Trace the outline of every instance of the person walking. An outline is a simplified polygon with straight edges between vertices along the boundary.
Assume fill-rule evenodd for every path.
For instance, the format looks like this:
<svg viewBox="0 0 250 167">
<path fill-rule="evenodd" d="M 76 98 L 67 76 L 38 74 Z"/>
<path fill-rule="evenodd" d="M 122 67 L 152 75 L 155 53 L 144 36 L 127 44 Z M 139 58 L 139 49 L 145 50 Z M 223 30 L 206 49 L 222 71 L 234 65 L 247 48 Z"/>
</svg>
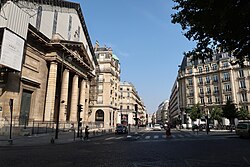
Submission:
<svg viewBox="0 0 250 167">
<path fill-rule="evenodd" d="M 84 140 L 88 140 L 89 138 L 89 127 L 87 125 L 85 128 L 85 133 Z"/>
</svg>

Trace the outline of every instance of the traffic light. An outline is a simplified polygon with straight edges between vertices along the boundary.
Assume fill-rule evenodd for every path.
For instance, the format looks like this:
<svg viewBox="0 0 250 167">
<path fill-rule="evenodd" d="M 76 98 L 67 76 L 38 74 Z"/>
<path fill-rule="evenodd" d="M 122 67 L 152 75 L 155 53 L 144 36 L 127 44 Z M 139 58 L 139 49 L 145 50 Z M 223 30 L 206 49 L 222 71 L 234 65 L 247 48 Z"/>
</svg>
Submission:
<svg viewBox="0 0 250 167">
<path fill-rule="evenodd" d="M 77 112 L 78 110 L 77 115 L 78 126 L 77 129 L 77 137 L 81 136 L 79 135 L 80 133 L 79 134 L 80 130 L 80 127 L 82 127 L 82 122 L 81 113 L 83 110 L 83 105 L 82 104 L 78 104 L 77 107 Z"/>
<path fill-rule="evenodd" d="M 84 105 L 80 104 L 76 106 L 78 106 L 78 111 L 79 113 L 83 111 L 83 106 Z"/>
</svg>

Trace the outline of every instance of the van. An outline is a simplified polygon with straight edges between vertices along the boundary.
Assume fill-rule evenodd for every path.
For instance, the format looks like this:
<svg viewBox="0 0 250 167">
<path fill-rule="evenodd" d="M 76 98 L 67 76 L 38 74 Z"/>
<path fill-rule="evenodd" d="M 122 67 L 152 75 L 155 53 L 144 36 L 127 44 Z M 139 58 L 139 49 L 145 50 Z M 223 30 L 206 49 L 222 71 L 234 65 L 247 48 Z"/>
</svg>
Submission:
<svg viewBox="0 0 250 167">
<path fill-rule="evenodd" d="M 236 131 L 235 129 L 236 134 L 240 137 L 250 137 L 250 121 L 242 121 L 241 123 L 240 121 L 236 127 Z"/>
</svg>

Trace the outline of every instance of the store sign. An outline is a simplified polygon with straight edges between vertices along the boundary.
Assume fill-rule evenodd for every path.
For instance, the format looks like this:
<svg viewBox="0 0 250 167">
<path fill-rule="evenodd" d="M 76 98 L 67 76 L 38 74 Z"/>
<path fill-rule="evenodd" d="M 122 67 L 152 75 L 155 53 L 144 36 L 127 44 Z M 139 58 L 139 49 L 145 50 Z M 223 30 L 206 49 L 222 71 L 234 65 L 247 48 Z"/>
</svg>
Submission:
<svg viewBox="0 0 250 167">
<path fill-rule="evenodd" d="M 24 43 L 25 41 L 21 38 L 15 34 L 10 31 L 6 29 L 4 31 L 2 43 L 0 59 L 0 65 L 3 65 L 10 68 L 14 69 L 18 71 L 21 71 L 22 60 L 23 56 Z"/>
</svg>

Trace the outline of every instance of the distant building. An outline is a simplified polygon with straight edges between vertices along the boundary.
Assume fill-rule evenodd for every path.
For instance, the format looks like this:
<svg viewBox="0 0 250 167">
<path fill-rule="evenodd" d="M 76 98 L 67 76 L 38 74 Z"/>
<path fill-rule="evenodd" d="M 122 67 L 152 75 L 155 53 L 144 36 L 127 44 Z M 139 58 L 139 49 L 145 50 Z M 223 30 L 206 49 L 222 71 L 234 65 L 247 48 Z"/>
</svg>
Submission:
<svg viewBox="0 0 250 167">
<path fill-rule="evenodd" d="M 215 106 L 221 106 L 225 105 L 228 100 L 232 101 L 239 108 L 243 107 L 249 111 L 250 99 L 250 94 L 248 90 L 250 89 L 250 69 L 249 62 L 245 62 L 245 66 L 243 67 L 236 65 L 232 65 L 230 64 L 236 60 L 231 54 L 218 51 L 213 54 L 212 59 L 205 59 L 203 64 L 202 60 L 192 61 L 192 57 L 184 57 L 181 65 L 179 69 L 178 78 L 180 103 L 179 104 L 180 110 L 183 115 L 188 115 L 188 110 L 195 104 L 199 104 L 204 115 L 209 115 Z"/>
<path fill-rule="evenodd" d="M 156 113 L 156 123 L 164 124 L 169 122 L 169 109 L 168 111 L 169 104 L 169 100 L 166 100 L 164 101 L 159 105 L 157 110 Z"/>
<path fill-rule="evenodd" d="M 116 125 L 117 121 L 117 117 L 119 108 L 120 98 L 120 94 L 119 90 L 120 86 L 120 63 L 118 57 L 113 53 L 112 49 L 105 46 L 101 47 L 99 46 L 98 42 L 97 42 L 94 49 L 95 51 L 95 55 L 97 59 L 99 67 L 100 68 L 96 71 L 97 75 L 97 99 L 94 103 L 90 105 L 90 111 L 91 111 L 89 115 L 88 122 L 91 122 L 97 125 L 97 126 L 106 128 L 113 127 Z"/>
<path fill-rule="evenodd" d="M 135 123 L 134 117 L 135 119 L 137 114 L 137 118 L 139 118 L 139 122 L 137 122 L 141 125 L 146 125 L 146 109 L 143 102 L 135 88 L 133 84 L 128 82 L 121 82 L 120 85 L 120 93 L 121 99 L 120 104 L 119 115 L 117 123 L 120 123 L 126 125 L 134 125 Z M 136 114 L 135 108 L 135 105 L 137 105 L 138 111 Z"/>
</svg>

